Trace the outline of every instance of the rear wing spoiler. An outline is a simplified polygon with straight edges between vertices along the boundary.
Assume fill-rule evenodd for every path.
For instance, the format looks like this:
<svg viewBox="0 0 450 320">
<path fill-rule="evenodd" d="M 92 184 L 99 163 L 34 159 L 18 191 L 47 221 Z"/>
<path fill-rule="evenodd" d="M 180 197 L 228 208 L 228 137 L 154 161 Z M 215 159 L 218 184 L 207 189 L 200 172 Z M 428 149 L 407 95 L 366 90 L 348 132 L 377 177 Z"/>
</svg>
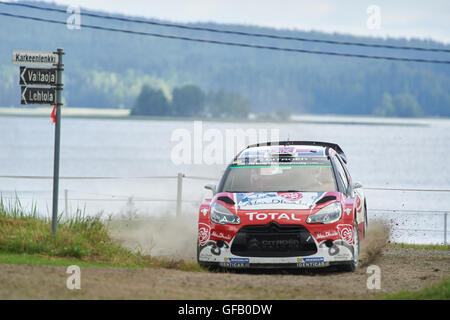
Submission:
<svg viewBox="0 0 450 320">
<path fill-rule="evenodd" d="M 347 163 L 347 158 L 345 154 L 339 145 L 332 143 L 327 142 L 311 141 L 274 141 L 272 142 L 266 142 L 253 144 L 248 146 L 247 149 L 252 147 L 269 146 L 274 145 L 272 146 L 281 145 L 285 146 L 290 145 L 307 145 L 320 146 L 333 149 L 335 151 L 336 151 L 344 162 Z"/>
</svg>

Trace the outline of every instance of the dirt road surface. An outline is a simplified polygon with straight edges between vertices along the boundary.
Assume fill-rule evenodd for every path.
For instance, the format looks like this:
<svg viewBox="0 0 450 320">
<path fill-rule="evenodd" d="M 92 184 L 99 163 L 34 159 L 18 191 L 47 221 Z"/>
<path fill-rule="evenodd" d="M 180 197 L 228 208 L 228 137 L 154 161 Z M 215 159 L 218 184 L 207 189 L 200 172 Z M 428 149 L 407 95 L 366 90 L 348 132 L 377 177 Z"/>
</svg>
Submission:
<svg viewBox="0 0 450 320">
<path fill-rule="evenodd" d="M 70 290 L 66 288 L 67 273 L 65 267 L 44 267 L 17 265 L 0 265 L 0 299 L 372 299 L 376 293 L 387 293 L 402 290 L 416 290 L 442 281 L 450 276 L 450 251 L 408 249 L 388 247 L 378 250 L 372 247 L 373 253 L 364 252 L 360 267 L 353 273 L 322 272 L 272 273 L 234 273 L 190 272 L 168 269 L 134 269 L 85 267 L 81 268 L 81 290 Z M 381 271 L 381 290 L 368 290 L 366 283 L 370 274 L 366 273 L 368 265 L 378 265 Z"/>
</svg>

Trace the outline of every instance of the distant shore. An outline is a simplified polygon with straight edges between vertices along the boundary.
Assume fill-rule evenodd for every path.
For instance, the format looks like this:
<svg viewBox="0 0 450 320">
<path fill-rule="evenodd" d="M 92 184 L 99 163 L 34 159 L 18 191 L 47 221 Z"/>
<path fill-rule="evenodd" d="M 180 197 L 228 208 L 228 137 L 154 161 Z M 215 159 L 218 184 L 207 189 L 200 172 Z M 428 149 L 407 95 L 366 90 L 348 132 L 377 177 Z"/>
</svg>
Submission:
<svg viewBox="0 0 450 320">
<path fill-rule="evenodd" d="M 62 114 L 63 118 L 81 118 L 104 119 L 148 120 L 183 121 L 193 121 L 195 120 L 213 122 L 217 121 L 222 122 L 281 122 L 313 124 L 353 125 L 369 125 L 392 126 L 429 126 L 429 120 L 449 120 L 446 118 L 385 118 L 369 116 L 339 115 L 293 115 L 288 119 L 285 120 L 275 119 L 267 115 L 267 117 L 252 117 L 248 119 L 227 119 L 203 117 L 168 117 L 146 116 L 130 116 L 130 109 L 96 108 L 62 108 Z M 50 105 L 49 107 L 22 108 L 0 107 L 0 116 L 37 117 L 50 117 L 52 109 Z"/>
</svg>

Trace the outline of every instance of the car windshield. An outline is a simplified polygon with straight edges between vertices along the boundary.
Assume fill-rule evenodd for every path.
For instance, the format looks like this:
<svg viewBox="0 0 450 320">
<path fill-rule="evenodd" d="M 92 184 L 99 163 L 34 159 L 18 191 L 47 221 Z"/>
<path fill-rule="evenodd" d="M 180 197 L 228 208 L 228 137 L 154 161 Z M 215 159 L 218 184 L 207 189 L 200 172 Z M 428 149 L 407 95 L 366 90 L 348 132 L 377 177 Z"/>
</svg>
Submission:
<svg viewBox="0 0 450 320">
<path fill-rule="evenodd" d="M 280 162 L 274 163 L 245 165 L 231 165 L 224 179 L 222 191 L 238 193 L 259 192 L 323 192 L 336 191 L 337 188 L 331 164 L 329 160 L 325 157 L 318 161 L 305 161 L 301 163 L 296 162 L 286 163 Z"/>
</svg>

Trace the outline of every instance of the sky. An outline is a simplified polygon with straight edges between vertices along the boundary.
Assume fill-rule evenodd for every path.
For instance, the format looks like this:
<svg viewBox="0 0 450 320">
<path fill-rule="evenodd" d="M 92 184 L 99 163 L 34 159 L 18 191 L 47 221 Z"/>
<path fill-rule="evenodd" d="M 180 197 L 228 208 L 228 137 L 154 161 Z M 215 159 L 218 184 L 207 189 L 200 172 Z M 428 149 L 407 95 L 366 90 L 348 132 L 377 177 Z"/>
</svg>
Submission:
<svg viewBox="0 0 450 320">
<path fill-rule="evenodd" d="M 155 18 L 179 22 L 213 22 L 255 25 L 279 28 L 345 33 L 368 36 L 383 37 L 399 37 L 429 39 L 450 43 L 450 0 L 369 0 L 229 0 L 80 0 L 44 0 L 64 5 L 81 6 L 81 9 L 86 8 L 149 18 Z"/>
</svg>

